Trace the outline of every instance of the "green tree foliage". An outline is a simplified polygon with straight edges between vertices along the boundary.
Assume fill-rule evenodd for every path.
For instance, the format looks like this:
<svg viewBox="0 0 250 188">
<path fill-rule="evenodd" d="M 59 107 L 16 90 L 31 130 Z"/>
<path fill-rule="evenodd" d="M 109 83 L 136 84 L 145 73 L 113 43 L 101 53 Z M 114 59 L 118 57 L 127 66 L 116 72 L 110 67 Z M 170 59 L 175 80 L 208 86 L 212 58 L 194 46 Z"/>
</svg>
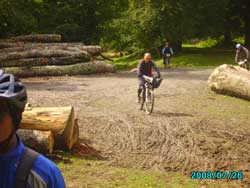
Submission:
<svg viewBox="0 0 250 188">
<path fill-rule="evenodd" d="M 154 50 L 158 47 L 165 41 L 169 41 L 178 48 L 180 48 L 182 41 L 186 40 L 190 38 L 195 38 L 211 36 L 219 36 L 224 32 L 223 27 L 225 12 L 225 7 L 227 4 L 227 0 L 216 1 L 212 0 L 194 0 L 190 1 L 182 0 L 140 0 L 130 0 L 128 10 L 124 12 L 120 18 L 113 20 L 106 25 L 107 31 L 111 30 L 115 31 L 111 35 L 107 35 L 104 37 L 104 41 L 111 41 L 111 46 L 120 49 L 124 49 L 124 47 L 132 47 L 140 49 Z"/>
<path fill-rule="evenodd" d="M 88 43 L 95 43 L 99 41 L 102 33 L 102 25 L 107 21 L 115 18 L 120 15 L 119 11 L 123 9 L 122 6 L 126 7 L 126 1 L 122 0 L 62 0 L 58 1 L 54 0 L 0 0 L 0 38 L 17 35 L 35 33 L 58 33 L 63 34 L 65 41 L 82 41 Z"/>
<path fill-rule="evenodd" d="M 230 15 L 228 20 L 230 20 L 232 24 L 231 23 L 231 28 L 229 25 L 229 27 L 233 34 L 244 35 L 245 37 L 245 43 L 250 46 L 250 1 L 248 0 L 230 0 L 229 3 L 230 1 L 228 8 L 230 12 Z M 225 29 L 227 29 L 226 27 Z"/>
<path fill-rule="evenodd" d="M 169 41 L 175 48 L 180 48 L 183 41 L 194 38 L 218 37 L 224 35 L 225 41 L 231 41 L 233 36 L 245 35 L 246 42 L 250 43 L 250 16 L 249 12 L 250 8 L 250 0 L 222 0 L 218 1 L 210 0 L 109 0 L 0 0 L 0 38 L 18 35 L 34 33 L 59 33 L 63 35 L 65 41 L 82 41 L 87 44 L 100 42 L 107 47 L 119 50 L 147 50 L 156 51 L 165 41 Z"/>
<path fill-rule="evenodd" d="M 0 37 L 6 37 L 14 35 L 18 35 L 26 33 L 30 33 L 37 30 L 36 25 L 37 25 L 36 20 L 33 16 L 33 10 L 34 12 L 36 8 L 36 4 L 35 2 L 30 0 L 31 1 L 19 0 L 20 1 L 12 0 L 1 0 L 0 3 Z M 28 2 L 29 6 L 26 6 Z"/>
</svg>

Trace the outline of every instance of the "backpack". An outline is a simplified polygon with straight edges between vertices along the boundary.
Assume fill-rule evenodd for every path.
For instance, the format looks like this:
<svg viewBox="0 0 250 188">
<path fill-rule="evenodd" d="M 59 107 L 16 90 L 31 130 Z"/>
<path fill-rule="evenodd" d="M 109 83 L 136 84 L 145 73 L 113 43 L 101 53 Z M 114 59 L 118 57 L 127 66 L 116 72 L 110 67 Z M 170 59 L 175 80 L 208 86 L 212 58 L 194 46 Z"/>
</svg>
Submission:
<svg viewBox="0 0 250 188">
<path fill-rule="evenodd" d="M 27 148 L 25 148 L 23 153 L 19 161 L 16 172 L 15 181 L 15 188 L 26 188 L 27 186 L 28 177 L 32 168 L 33 165 L 36 159 L 39 154 L 35 151 L 31 149 Z"/>
<path fill-rule="evenodd" d="M 167 55 L 165 54 L 170 54 L 172 56 L 174 53 L 172 48 L 170 47 L 164 47 L 162 51 L 162 55 L 165 56 Z"/>
</svg>

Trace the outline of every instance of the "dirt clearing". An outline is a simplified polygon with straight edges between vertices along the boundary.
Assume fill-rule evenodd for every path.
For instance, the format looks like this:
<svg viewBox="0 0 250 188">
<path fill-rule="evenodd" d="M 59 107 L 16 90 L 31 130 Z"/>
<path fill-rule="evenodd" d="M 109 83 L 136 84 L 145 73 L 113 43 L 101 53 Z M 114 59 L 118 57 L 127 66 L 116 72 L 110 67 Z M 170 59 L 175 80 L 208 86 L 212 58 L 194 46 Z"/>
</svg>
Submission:
<svg viewBox="0 0 250 188">
<path fill-rule="evenodd" d="M 149 116 L 139 110 L 136 102 L 137 79 L 135 74 L 124 72 L 112 74 L 70 77 L 49 77 L 22 79 L 28 88 L 29 102 L 34 106 L 61 106 L 70 105 L 74 106 L 79 118 L 80 130 L 80 137 L 89 145 L 99 151 L 107 165 L 139 169 L 155 169 L 164 172 L 177 172 L 191 176 L 191 171 L 242 171 L 244 176 L 242 181 L 232 181 L 227 183 L 232 187 L 250 187 L 249 177 L 250 161 L 250 138 L 249 119 L 250 102 L 235 98 L 214 94 L 207 86 L 207 80 L 212 70 L 208 69 L 177 69 L 162 70 L 163 80 L 161 87 L 155 91 L 155 106 L 153 114 Z M 209 183 L 204 182 L 205 186 Z M 224 180 L 215 180 L 219 182 Z"/>
</svg>

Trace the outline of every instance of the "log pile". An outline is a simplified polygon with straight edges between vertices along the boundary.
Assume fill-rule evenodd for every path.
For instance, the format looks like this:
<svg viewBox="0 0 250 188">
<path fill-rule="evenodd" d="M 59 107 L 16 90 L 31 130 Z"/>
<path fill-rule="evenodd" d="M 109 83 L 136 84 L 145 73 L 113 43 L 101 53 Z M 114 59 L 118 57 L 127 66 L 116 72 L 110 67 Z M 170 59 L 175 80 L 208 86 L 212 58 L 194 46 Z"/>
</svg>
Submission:
<svg viewBox="0 0 250 188">
<path fill-rule="evenodd" d="M 224 64 L 216 68 L 211 74 L 208 80 L 209 87 L 214 91 L 218 93 L 237 97 L 248 100 L 250 100 L 250 72 L 240 67 L 231 65 Z"/>
<path fill-rule="evenodd" d="M 9 39 L 0 40 L 0 68 L 4 69 L 8 72 L 14 74 L 18 72 L 19 77 L 36 76 L 47 76 L 46 72 L 48 71 L 48 76 L 84 74 L 96 73 L 109 72 L 115 72 L 115 67 L 104 62 L 97 62 L 93 61 L 94 57 L 98 55 L 101 55 L 102 49 L 100 46 L 87 46 L 82 43 L 63 43 L 61 40 L 61 35 L 27 35 L 25 36 L 14 37 Z"/>
<path fill-rule="evenodd" d="M 26 35 L 14 37 L 12 37 L 9 39 L 5 39 L 0 41 L 1 42 L 60 42 L 62 39 L 61 35 L 53 34 L 33 34 L 29 35 Z"/>
<path fill-rule="evenodd" d="M 50 107 L 45 108 L 40 107 L 38 108 L 26 108 L 23 114 L 23 118 L 21 124 L 18 134 L 21 138 L 25 144 L 25 145 L 38 151 L 42 153 L 52 153 L 54 149 L 71 150 L 73 146 L 77 143 L 79 135 L 79 128 L 77 119 L 76 119 L 73 107 Z"/>
</svg>

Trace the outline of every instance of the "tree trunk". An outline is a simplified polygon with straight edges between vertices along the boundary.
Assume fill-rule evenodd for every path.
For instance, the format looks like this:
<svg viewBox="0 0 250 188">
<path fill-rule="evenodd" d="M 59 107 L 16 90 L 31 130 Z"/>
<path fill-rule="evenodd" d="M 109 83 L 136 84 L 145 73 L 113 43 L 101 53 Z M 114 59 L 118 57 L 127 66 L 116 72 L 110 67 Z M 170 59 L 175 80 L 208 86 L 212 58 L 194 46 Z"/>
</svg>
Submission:
<svg viewBox="0 0 250 188">
<path fill-rule="evenodd" d="M 223 44 L 226 46 L 230 45 L 231 43 L 232 45 L 232 40 L 231 31 L 228 29 L 227 29 L 224 34 L 224 39 Z"/>
<path fill-rule="evenodd" d="M 245 27 L 245 45 L 249 47 L 250 47 L 250 13 L 249 15 L 250 7 L 250 2 L 249 0 L 244 2 L 244 7 L 242 13 L 243 11 L 244 16 L 243 16 Z"/>
<path fill-rule="evenodd" d="M 12 43 L 0 42 L 0 50 L 2 47 L 1 53 L 4 52 L 11 52 L 31 50 L 40 49 L 38 50 L 43 50 L 45 49 L 50 50 L 54 49 L 55 51 L 56 49 L 61 50 L 77 51 L 81 50 L 86 51 L 93 54 L 94 53 L 102 52 L 103 51 L 102 47 L 101 47 L 97 45 L 89 45 L 87 46 L 82 43 Z"/>
<path fill-rule="evenodd" d="M 20 128 L 23 129 L 35 130 L 42 131 L 51 131 L 55 136 L 55 142 L 59 145 L 70 150 L 71 149 L 73 145 L 72 144 L 74 140 L 72 141 L 74 134 L 75 129 L 78 128 L 75 124 L 75 116 L 73 107 L 52 107 L 48 108 L 33 108 L 30 110 L 25 110 L 23 114 L 23 117 Z"/>
<path fill-rule="evenodd" d="M 13 48 L 25 45 L 22 43 L 14 43 L 1 40 L 0 43 L 0 49 L 9 48 Z"/>
<path fill-rule="evenodd" d="M 226 46 L 231 46 L 233 44 L 232 37 L 232 21 L 230 12 L 228 9 L 226 16 L 225 15 L 224 31 L 224 35 L 223 46 L 228 47 Z"/>
<path fill-rule="evenodd" d="M 250 47 L 250 15 L 249 18 L 245 20 L 245 45 L 249 47 Z"/>
<path fill-rule="evenodd" d="M 31 148 L 41 153 L 51 153 L 53 152 L 54 144 L 54 136 L 52 132 L 50 131 L 46 131 L 28 130 L 18 130 L 17 134 L 18 134 L 26 146 Z"/>
<path fill-rule="evenodd" d="M 10 38 L 9 40 L 13 42 L 19 42 L 17 41 L 28 42 L 60 42 L 62 39 L 61 35 L 51 34 L 34 34 L 32 35 L 26 35 L 14 37 Z"/>
<path fill-rule="evenodd" d="M 16 60 L 4 61 L 0 62 L 0 67 L 28 67 L 39 66 L 56 65 L 56 66 L 61 65 L 70 65 L 79 63 L 83 62 L 87 62 L 90 61 L 90 56 L 85 56 L 78 58 L 77 56 L 76 58 L 73 56 L 69 56 L 67 57 L 59 57 L 41 58 L 34 58 L 20 59 Z"/>
<path fill-rule="evenodd" d="M 9 47 L 1 49 L 0 53 L 1 54 L 13 52 L 17 52 L 24 51 L 24 48 L 19 46 L 20 47 L 14 46 L 13 47 Z M 1 45 L 0 47 L 1 48 Z"/>
<path fill-rule="evenodd" d="M 250 72 L 245 69 L 241 68 L 237 66 L 228 65 L 224 64 L 214 70 L 210 76 L 208 82 L 209 85 L 212 90 L 218 93 L 238 97 L 243 99 L 250 100 Z"/>
<path fill-rule="evenodd" d="M 115 66 L 104 62 L 98 61 L 94 62 L 82 63 L 72 65 L 58 66 L 47 66 L 29 67 L 31 68 L 25 67 L 18 67 L 2 68 L 7 72 L 13 74 L 19 77 L 24 77 L 45 76 L 53 76 L 74 75 L 82 75 L 99 73 L 114 72 L 116 71 Z"/>
<path fill-rule="evenodd" d="M 88 56 L 88 53 L 85 51 L 80 50 L 76 51 L 61 50 L 55 49 L 56 50 L 50 49 L 46 49 L 42 50 L 36 49 L 31 49 L 33 50 L 18 52 L 4 53 L 0 53 L 0 61 L 13 60 L 21 59 L 30 58 L 52 57 L 59 57 L 72 56 L 77 57 Z"/>
<path fill-rule="evenodd" d="M 173 43 L 173 47 L 171 44 L 170 45 L 171 48 L 172 46 L 175 53 L 177 53 L 181 52 L 182 48 L 182 41 L 177 41 Z"/>
</svg>

